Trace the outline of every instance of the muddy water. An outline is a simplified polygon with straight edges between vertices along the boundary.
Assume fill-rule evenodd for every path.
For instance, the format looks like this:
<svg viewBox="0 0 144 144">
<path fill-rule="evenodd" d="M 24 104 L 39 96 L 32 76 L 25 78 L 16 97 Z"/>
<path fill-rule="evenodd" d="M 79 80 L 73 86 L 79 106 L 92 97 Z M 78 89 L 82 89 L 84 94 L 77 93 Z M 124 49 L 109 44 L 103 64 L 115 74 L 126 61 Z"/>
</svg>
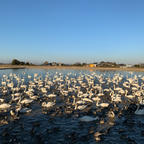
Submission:
<svg viewBox="0 0 144 144">
<path fill-rule="evenodd" d="M 126 144 L 128 143 L 133 144 L 137 143 L 139 144 L 143 144 L 144 140 L 144 116 L 137 116 L 130 112 L 129 113 L 129 109 L 124 109 L 118 117 L 114 121 L 110 121 L 112 124 L 106 121 L 104 124 L 100 124 L 100 120 L 96 120 L 91 122 L 82 122 L 79 118 L 83 116 L 88 115 L 94 117 L 96 111 L 100 119 L 104 119 L 108 109 L 106 108 L 99 112 L 99 110 L 90 105 L 88 108 L 82 111 L 72 111 L 68 114 L 67 109 L 66 98 L 60 97 L 62 98 L 57 98 L 57 103 L 53 108 L 48 110 L 41 107 L 41 101 L 45 99 L 36 101 L 29 106 L 32 110 L 32 112 L 28 114 L 20 114 L 18 119 L 14 119 L 14 118 L 10 116 L 9 112 L 0 112 L 0 120 L 4 122 L 0 126 L 0 143 L 19 143 L 21 144 L 26 143 L 33 144 L 31 143 L 37 144 L 41 143 L 48 144 L 74 144 L 72 143 L 79 144 L 86 144 L 88 143 L 93 144 L 98 143 L 109 144 L 113 144 L 117 143 Z M 49 72 L 51 77 L 53 77 L 56 71 L 65 75 L 70 72 L 72 73 L 72 77 L 75 76 L 76 78 L 81 74 L 91 74 L 94 72 L 76 70 L 70 71 L 72 70 L 30 70 L 24 69 L 26 70 L 0 70 L 0 78 L 4 74 L 8 75 L 11 73 L 15 73 L 21 77 L 25 77 L 27 85 L 29 81 L 27 78 L 27 75 L 32 75 L 35 73 L 37 73 L 43 77 L 45 77 L 46 73 Z M 131 77 L 136 74 L 137 75 L 144 75 L 144 73 L 139 72 L 131 74 L 127 72 L 109 71 L 100 72 L 102 71 L 96 71 L 97 74 L 101 74 L 105 77 L 113 77 L 114 74 L 117 73 L 124 75 L 124 77 Z M 96 141 L 94 136 L 97 131 L 101 132 L 100 141 Z M 1 92 L 0 98 L 5 98 Z M 9 97 L 8 95 L 5 97 Z M 25 72 L 25 74 L 22 73 Z"/>
</svg>

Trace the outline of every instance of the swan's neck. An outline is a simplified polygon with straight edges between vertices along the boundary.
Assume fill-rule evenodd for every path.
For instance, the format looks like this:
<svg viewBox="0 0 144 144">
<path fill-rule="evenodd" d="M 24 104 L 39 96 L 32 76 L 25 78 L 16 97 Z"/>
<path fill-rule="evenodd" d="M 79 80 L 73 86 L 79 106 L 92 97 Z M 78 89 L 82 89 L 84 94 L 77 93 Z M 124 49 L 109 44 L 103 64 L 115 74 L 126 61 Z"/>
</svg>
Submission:
<svg viewBox="0 0 144 144">
<path fill-rule="evenodd" d="M 140 105 L 137 105 L 137 109 L 136 109 L 135 113 L 137 113 L 140 107 Z"/>
</svg>

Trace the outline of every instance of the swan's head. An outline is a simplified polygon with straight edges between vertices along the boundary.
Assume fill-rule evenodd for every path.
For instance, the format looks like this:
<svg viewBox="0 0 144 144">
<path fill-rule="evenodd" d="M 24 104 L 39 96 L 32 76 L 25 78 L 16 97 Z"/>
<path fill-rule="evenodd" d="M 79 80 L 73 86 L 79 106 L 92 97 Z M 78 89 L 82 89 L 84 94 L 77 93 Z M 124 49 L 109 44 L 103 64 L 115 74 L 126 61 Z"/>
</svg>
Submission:
<svg viewBox="0 0 144 144">
<path fill-rule="evenodd" d="M 46 102 L 44 102 L 43 101 L 42 106 L 46 105 Z"/>
</svg>

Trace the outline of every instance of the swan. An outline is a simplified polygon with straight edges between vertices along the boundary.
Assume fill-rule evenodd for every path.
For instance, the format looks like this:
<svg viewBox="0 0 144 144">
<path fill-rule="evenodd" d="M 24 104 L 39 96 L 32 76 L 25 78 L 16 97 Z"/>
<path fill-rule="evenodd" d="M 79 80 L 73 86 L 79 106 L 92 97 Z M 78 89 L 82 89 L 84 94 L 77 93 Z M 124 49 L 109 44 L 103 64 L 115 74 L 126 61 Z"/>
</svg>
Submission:
<svg viewBox="0 0 144 144">
<path fill-rule="evenodd" d="M 20 102 L 22 104 L 29 104 L 33 102 L 33 100 L 29 99 L 25 99 Z"/>
<path fill-rule="evenodd" d="M 35 100 L 39 99 L 38 98 L 38 96 L 36 95 L 32 96 L 30 96 L 30 99 Z"/>
<path fill-rule="evenodd" d="M 21 94 L 22 93 L 15 93 L 14 96 L 19 97 Z"/>
<path fill-rule="evenodd" d="M 0 104 L 0 110 L 5 110 L 10 108 L 12 106 L 10 104 L 4 103 L 2 104 Z"/>
<path fill-rule="evenodd" d="M 46 88 L 41 88 L 42 93 L 47 93 L 47 92 Z"/>
<path fill-rule="evenodd" d="M 31 79 L 33 77 L 30 75 L 28 75 L 28 79 Z"/>
<path fill-rule="evenodd" d="M 126 97 L 130 99 L 134 99 L 135 97 L 135 95 L 127 95 Z"/>
<path fill-rule="evenodd" d="M 136 115 L 144 115 L 144 108 L 142 109 L 140 109 L 140 106 L 142 105 L 137 105 L 137 108 L 135 112 Z"/>
<path fill-rule="evenodd" d="M 86 108 L 88 106 L 86 105 L 79 105 L 81 106 L 77 106 L 75 107 L 79 110 L 82 110 Z"/>
<path fill-rule="evenodd" d="M 33 94 L 33 92 L 29 91 L 25 91 L 25 94 L 29 95 L 27 96 L 32 96 Z"/>
<path fill-rule="evenodd" d="M 136 87 L 132 87 L 132 89 L 131 87 L 132 91 L 137 91 L 139 89 Z"/>
<path fill-rule="evenodd" d="M 4 99 L 0 98 L 0 102 L 3 103 L 4 101 Z"/>
<path fill-rule="evenodd" d="M 94 102 L 90 99 L 88 98 L 83 98 L 83 102 L 84 101 L 92 103 Z"/>
<path fill-rule="evenodd" d="M 95 139 L 97 142 L 101 140 L 100 136 L 103 134 L 99 132 L 96 132 L 94 135 Z"/>
<path fill-rule="evenodd" d="M 12 110 L 10 110 L 10 115 L 14 117 L 15 115 L 14 111 Z"/>
<path fill-rule="evenodd" d="M 95 102 L 102 100 L 98 97 L 96 97 L 92 98 L 93 101 L 97 101 Z"/>
<path fill-rule="evenodd" d="M 124 82 L 123 85 L 123 87 L 128 88 L 130 88 L 130 83 L 126 82 Z"/>
<path fill-rule="evenodd" d="M 12 96 L 11 102 L 12 101 L 18 101 L 20 98 L 13 95 Z"/>
<path fill-rule="evenodd" d="M 29 113 L 33 110 L 32 109 L 25 107 L 27 108 L 23 108 L 18 112 L 23 113 Z"/>
<path fill-rule="evenodd" d="M 8 83 L 7 86 L 11 88 L 15 87 L 14 86 L 14 83 L 12 82 L 13 83 Z"/>
<path fill-rule="evenodd" d="M 107 116 L 110 118 L 114 118 L 115 117 L 115 113 L 111 110 L 107 113 Z"/>
<path fill-rule="evenodd" d="M 104 108 L 109 106 L 109 103 L 100 103 L 99 106 Z"/>
<path fill-rule="evenodd" d="M 111 97 L 113 103 L 114 102 L 122 102 L 121 96 L 119 95 L 115 95 Z"/>
<path fill-rule="evenodd" d="M 80 100 L 75 103 L 77 104 L 85 104 L 85 101 L 81 100 Z"/>
<path fill-rule="evenodd" d="M 54 94 L 50 94 L 48 95 L 47 96 L 47 97 L 52 98 L 56 97 L 56 95 Z"/>
<path fill-rule="evenodd" d="M 131 99 L 135 98 L 135 95 L 128 95 L 128 91 L 126 89 L 125 93 L 125 97 L 129 98 L 127 99 Z"/>
<path fill-rule="evenodd" d="M 48 103 L 44 102 L 42 103 L 42 107 L 49 108 L 55 105 L 55 103 L 53 102 L 46 102 Z"/>
<path fill-rule="evenodd" d="M 4 86 L 6 86 L 6 82 L 2 81 L 1 84 Z"/>
<path fill-rule="evenodd" d="M 100 119 L 97 117 L 85 116 L 84 116 L 80 118 L 80 121 L 85 122 L 89 122 L 94 121 Z"/>
</svg>

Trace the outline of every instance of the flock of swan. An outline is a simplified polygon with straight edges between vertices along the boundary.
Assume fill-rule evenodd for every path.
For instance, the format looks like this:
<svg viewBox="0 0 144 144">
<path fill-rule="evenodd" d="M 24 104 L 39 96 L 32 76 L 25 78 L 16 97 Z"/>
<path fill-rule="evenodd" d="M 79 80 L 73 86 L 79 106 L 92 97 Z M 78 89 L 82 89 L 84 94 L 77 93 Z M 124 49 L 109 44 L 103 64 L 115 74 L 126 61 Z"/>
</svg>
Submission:
<svg viewBox="0 0 144 144">
<path fill-rule="evenodd" d="M 60 72 L 56 72 L 52 74 L 48 71 L 44 76 L 40 74 L 36 73 L 30 75 L 24 72 L 21 75 L 13 73 L 2 75 L 0 83 L 0 113 L 6 113 L 15 119 L 18 119 L 22 114 L 33 113 L 32 104 L 36 103 L 40 105 L 41 109 L 46 111 L 55 110 L 59 108 L 63 108 L 64 113 L 67 114 L 79 113 L 78 120 L 84 122 L 99 121 L 100 125 L 105 123 L 105 119 L 113 121 L 116 118 L 121 114 L 122 110 L 126 110 L 130 104 L 136 104 L 137 108 L 134 112 L 134 114 L 139 115 L 144 115 L 144 110 L 139 107 L 144 104 L 144 75 L 135 75 L 131 72 L 129 76 L 125 76 L 119 73 L 115 73 L 113 76 L 107 75 L 104 73 L 99 74 L 95 72 L 89 74 L 85 73 L 80 73 L 78 74 L 70 72 L 64 74 Z M 79 114 L 88 111 L 92 110 L 93 115 L 86 113 L 82 116 Z M 103 110 L 108 110 L 104 113 L 103 120 L 100 116 Z M 99 139 L 98 131 L 95 135 L 96 139 Z"/>
</svg>

